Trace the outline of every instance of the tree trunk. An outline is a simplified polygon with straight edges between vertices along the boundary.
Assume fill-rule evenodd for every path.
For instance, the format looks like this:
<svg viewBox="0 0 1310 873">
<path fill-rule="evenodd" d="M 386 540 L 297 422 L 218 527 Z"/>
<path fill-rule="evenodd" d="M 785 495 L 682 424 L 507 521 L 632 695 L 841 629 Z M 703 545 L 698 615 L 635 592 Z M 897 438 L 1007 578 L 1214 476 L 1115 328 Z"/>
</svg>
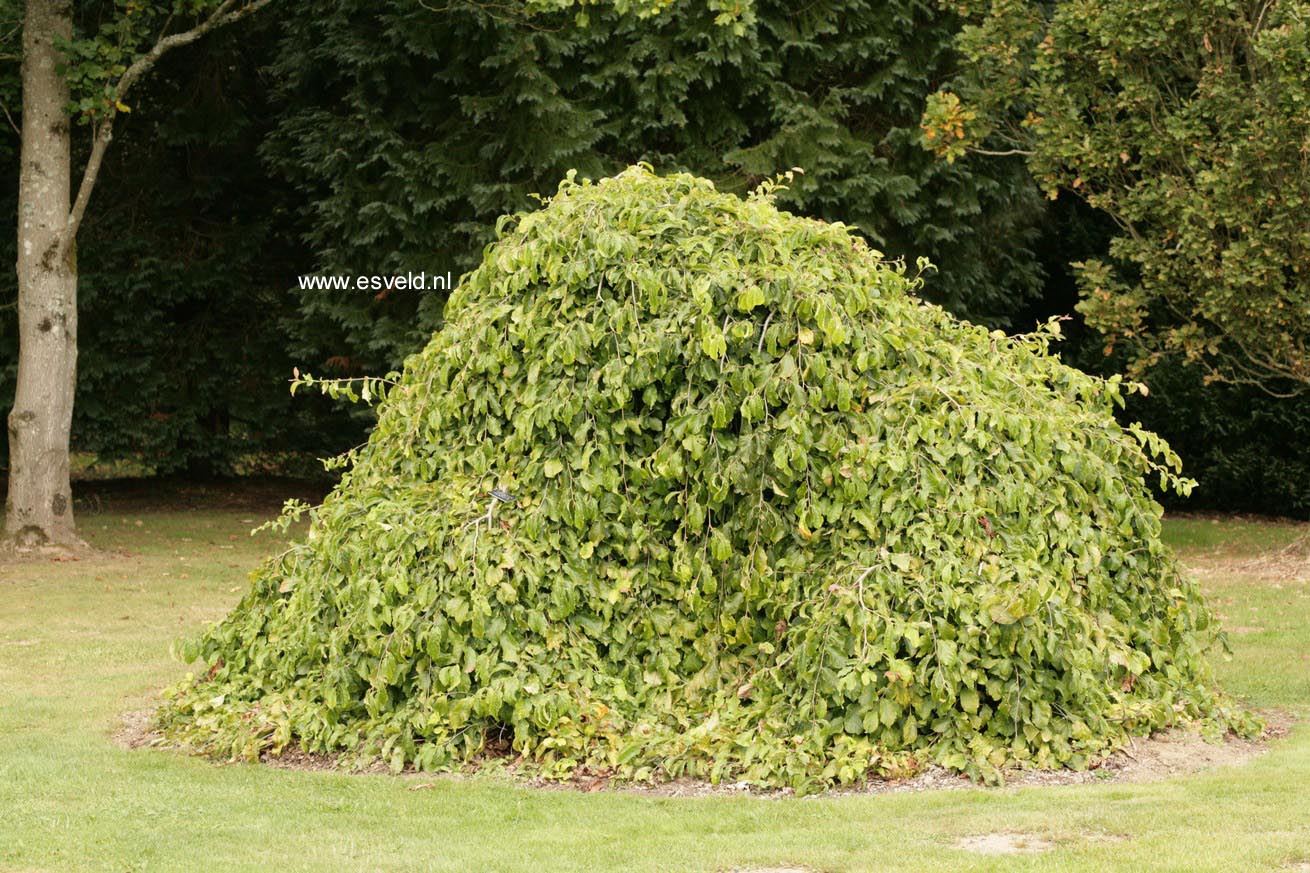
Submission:
<svg viewBox="0 0 1310 873">
<path fill-rule="evenodd" d="M 71 163 L 69 120 L 64 109 L 69 101 L 69 88 L 57 68 L 62 59 L 54 40 L 72 38 L 72 0 L 27 0 L 23 32 L 21 165 L 20 169 L 17 266 L 19 331 L 19 361 L 15 402 L 8 419 L 10 454 L 9 484 L 4 538 L 15 546 L 82 545 L 75 531 L 70 483 L 69 446 L 76 376 L 77 282 L 75 250 L 64 242 L 70 211 Z"/>
</svg>

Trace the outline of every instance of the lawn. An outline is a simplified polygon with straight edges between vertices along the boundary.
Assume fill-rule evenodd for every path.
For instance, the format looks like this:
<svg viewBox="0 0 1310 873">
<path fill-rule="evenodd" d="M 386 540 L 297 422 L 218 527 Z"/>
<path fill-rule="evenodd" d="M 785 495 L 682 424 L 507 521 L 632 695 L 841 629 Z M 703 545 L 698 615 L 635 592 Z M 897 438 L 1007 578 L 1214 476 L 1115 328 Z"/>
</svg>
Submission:
<svg viewBox="0 0 1310 873">
<path fill-rule="evenodd" d="M 221 616 L 240 596 L 248 570 L 278 544 L 272 535 L 249 536 L 248 531 L 276 511 L 268 502 L 205 501 L 197 508 L 178 504 L 163 512 L 116 500 L 80 517 L 84 533 L 106 555 L 79 561 L 0 565 L 0 869 L 11 870 L 728 870 L 791 866 L 812 870 L 1259 870 L 1310 870 L 1310 724 L 1298 723 L 1255 761 L 1150 783 L 988 789 L 793 799 L 734 797 L 669 798 L 627 793 L 535 790 L 495 777 L 365 776 L 216 764 L 166 751 L 123 749 L 112 741 L 124 713 L 141 709 L 186 669 L 168 654 L 171 641 Z M 1304 530 L 1298 526 L 1249 520 L 1181 519 L 1168 523 L 1167 536 L 1193 568 L 1234 634 L 1232 659 L 1218 665 L 1227 689 L 1253 705 L 1310 717 L 1310 561 L 1298 566 L 1280 551 Z M 956 846 L 961 837 L 1009 833 L 1047 841 L 1046 851 L 1004 856 L 975 854 Z"/>
</svg>

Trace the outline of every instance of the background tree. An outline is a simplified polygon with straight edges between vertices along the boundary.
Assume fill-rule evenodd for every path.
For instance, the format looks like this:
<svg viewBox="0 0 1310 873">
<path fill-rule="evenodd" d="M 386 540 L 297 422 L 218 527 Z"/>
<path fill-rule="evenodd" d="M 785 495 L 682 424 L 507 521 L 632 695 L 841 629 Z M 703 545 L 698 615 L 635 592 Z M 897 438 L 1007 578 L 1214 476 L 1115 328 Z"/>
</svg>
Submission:
<svg viewBox="0 0 1310 873">
<path fill-rule="evenodd" d="M 287 291 L 310 266 L 296 237 L 303 231 L 291 189 L 263 167 L 256 151 L 272 124 L 269 79 L 260 69 L 273 52 L 276 16 L 256 16 L 238 28 L 225 30 L 167 55 L 134 93 L 133 113 L 120 117 L 97 184 L 96 203 L 79 232 L 78 307 L 81 322 L 95 327 L 79 335 L 77 388 L 72 430 L 72 475 L 121 473 L 207 475 L 269 471 L 301 474 L 314 471 L 313 458 L 338 453 L 359 440 L 360 425 L 324 402 L 288 396 L 286 380 L 295 364 L 285 341 L 286 323 L 298 318 L 297 299 Z M 0 271 L 0 407 L 9 408 L 16 373 L 15 272 Z M 0 263 L 14 263 L 16 191 L 0 186 Z M 0 132 L 0 177 L 17 178 L 17 134 Z M 17 65 L 0 69 L 0 88 L 9 80 L 18 94 Z M 86 142 L 74 142 L 74 161 L 85 160 Z M 0 460 L 8 453 L 5 435 L 0 430 Z"/>
<path fill-rule="evenodd" d="M 93 35 L 74 40 L 74 8 L 71 0 L 26 0 L 23 28 L 22 59 L 22 126 L 20 158 L 17 261 L 19 357 L 14 404 L 9 417 L 10 464 L 5 527 L 6 539 L 16 545 L 77 544 L 71 495 L 69 451 L 77 357 L 77 237 L 109 145 L 117 115 L 129 108 L 124 102 L 135 84 L 169 51 L 189 43 L 266 5 L 270 0 L 155 3 L 133 2 L 114 10 Z M 91 126 L 91 146 L 75 197 L 73 193 L 70 109 L 76 119 Z M 174 21 L 188 22 L 176 31 Z"/>
<path fill-rule="evenodd" d="M 1106 355 L 1121 348 L 1137 373 L 1172 356 L 1206 367 L 1207 380 L 1254 384 L 1277 394 L 1310 389 L 1310 160 L 1310 4 L 1296 0 L 1182 0 L 1025 3 L 1012 0 L 970 0 L 955 5 L 971 20 L 959 43 L 970 63 L 962 76 L 932 99 L 924 119 L 925 138 L 939 153 L 953 158 L 970 152 L 1027 153 L 1030 169 L 1052 197 L 1069 190 L 1113 217 L 1119 228 L 1106 256 L 1076 264 L 1084 316 L 1105 338 Z"/>
</svg>

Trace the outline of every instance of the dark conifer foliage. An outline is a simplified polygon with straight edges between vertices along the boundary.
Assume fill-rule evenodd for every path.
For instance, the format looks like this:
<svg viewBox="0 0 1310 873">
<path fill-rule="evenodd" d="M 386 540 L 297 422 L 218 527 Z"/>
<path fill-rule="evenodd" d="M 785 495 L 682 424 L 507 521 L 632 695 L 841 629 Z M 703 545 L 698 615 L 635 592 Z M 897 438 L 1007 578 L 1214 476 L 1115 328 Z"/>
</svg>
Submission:
<svg viewBox="0 0 1310 873">
<path fill-rule="evenodd" d="M 806 170 L 782 204 L 803 213 L 853 223 L 890 257 L 929 257 L 940 270 L 926 279 L 925 294 L 959 314 L 1002 325 L 1040 288 L 1040 270 L 1029 248 L 1041 207 L 1021 163 L 939 163 L 916 143 L 923 102 L 955 63 L 949 46 L 958 24 L 934 3 L 828 0 L 799 9 L 792 4 L 758 3 L 756 24 L 743 37 L 716 23 L 704 4 L 686 0 L 652 21 L 596 11 L 583 27 L 573 15 L 508 17 L 498 8 L 454 5 L 437 14 L 416 0 L 385 4 L 348 1 L 294 10 L 274 65 L 285 110 L 264 154 L 300 191 L 312 215 L 308 240 L 321 270 L 333 273 L 459 273 L 475 265 L 499 215 L 532 205 L 531 194 L 550 190 L 569 168 L 595 177 L 642 159 L 664 170 L 689 169 L 739 192 L 791 166 Z M 304 297 L 303 350 L 373 370 L 396 364 L 440 324 L 443 293 L 372 295 L 314 292 Z"/>
</svg>

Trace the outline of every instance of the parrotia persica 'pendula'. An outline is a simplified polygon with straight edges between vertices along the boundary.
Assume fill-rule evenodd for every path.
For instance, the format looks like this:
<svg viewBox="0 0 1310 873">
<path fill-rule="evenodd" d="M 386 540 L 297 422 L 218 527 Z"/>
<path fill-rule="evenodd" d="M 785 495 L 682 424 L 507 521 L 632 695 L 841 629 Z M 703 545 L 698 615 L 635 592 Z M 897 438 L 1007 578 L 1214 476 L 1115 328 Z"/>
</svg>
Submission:
<svg viewBox="0 0 1310 873">
<path fill-rule="evenodd" d="M 1160 539 L 1160 511 L 1142 480 L 1150 474 L 1177 488 L 1176 459 L 1154 435 L 1115 423 L 1121 384 L 1085 376 L 1047 353 L 1058 326 L 1012 338 L 958 321 L 912 296 L 916 282 L 843 227 L 778 212 L 766 188 L 744 201 L 689 175 L 662 177 L 637 166 L 601 183 L 566 181 L 541 210 L 503 220 L 498 240 L 450 299 L 445 328 L 411 359 L 380 405 L 377 429 L 297 544 L 256 571 L 249 593 L 226 619 L 182 648 L 204 668 L 172 692 L 159 718 L 172 735 L 221 755 L 253 756 L 295 744 L 312 753 L 344 753 L 436 770 L 461 765 L 509 739 L 514 760 L 533 772 L 564 776 L 583 768 L 633 779 L 692 777 L 811 788 L 906 772 L 931 761 L 987 779 L 1006 766 L 1083 767 L 1128 737 L 1182 721 L 1253 728 L 1215 689 L 1204 653 L 1219 633 L 1208 609 Z"/>
</svg>

